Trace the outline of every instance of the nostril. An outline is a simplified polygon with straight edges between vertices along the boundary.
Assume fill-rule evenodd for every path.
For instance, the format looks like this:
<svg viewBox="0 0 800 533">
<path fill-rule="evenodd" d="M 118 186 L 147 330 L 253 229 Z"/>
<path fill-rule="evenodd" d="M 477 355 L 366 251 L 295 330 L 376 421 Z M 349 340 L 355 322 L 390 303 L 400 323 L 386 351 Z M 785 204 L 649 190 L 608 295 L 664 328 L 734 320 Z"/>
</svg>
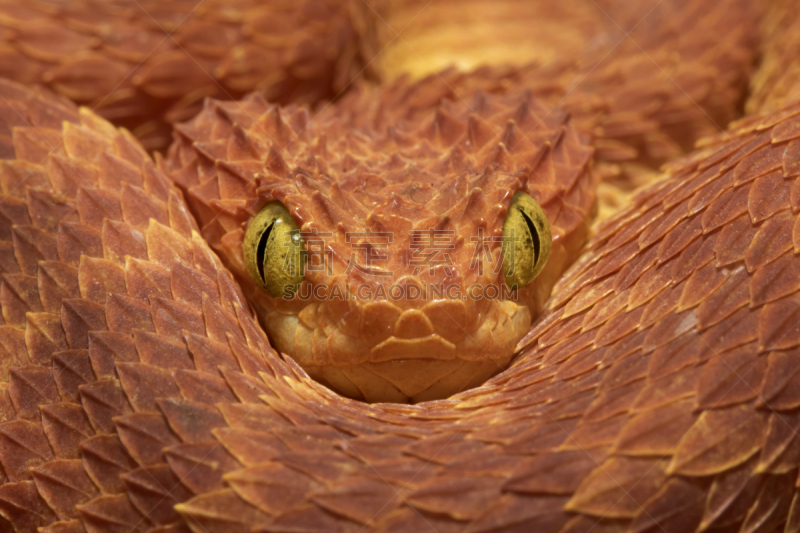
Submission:
<svg viewBox="0 0 800 533">
<path fill-rule="evenodd" d="M 422 311 L 415 309 L 404 311 L 400 316 L 395 326 L 394 332 L 394 336 L 398 338 L 409 339 L 414 339 L 426 337 L 434 334 L 434 329 L 432 323 Z"/>
</svg>

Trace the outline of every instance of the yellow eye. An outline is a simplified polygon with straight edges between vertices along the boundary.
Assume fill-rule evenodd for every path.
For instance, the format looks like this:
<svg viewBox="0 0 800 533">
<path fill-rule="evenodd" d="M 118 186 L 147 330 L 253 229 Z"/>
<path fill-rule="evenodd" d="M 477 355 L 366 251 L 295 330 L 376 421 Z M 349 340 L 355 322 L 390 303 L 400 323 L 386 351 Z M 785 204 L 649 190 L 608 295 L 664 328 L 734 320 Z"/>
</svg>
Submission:
<svg viewBox="0 0 800 533">
<path fill-rule="evenodd" d="M 305 254 L 305 243 L 296 224 L 285 206 L 280 202 L 275 201 L 268 204 L 252 219 L 247 228 L 244 240 L 244 259 L 247 270 L 253 280 L 273 297 L 292 296 L 304 278 Z"/>
<path fill-rule="evenodd" d="M 532 281 L 543 269 L 551 251 L 552 239 L 549 223 L 541 206 L 526 193 L 518 191 L 513 198 L 503 226 L 504 241 L 503 246 L 503 251 L 505 278 L 507 285 L 513 289 L 523 287 Z"/>
</svg>

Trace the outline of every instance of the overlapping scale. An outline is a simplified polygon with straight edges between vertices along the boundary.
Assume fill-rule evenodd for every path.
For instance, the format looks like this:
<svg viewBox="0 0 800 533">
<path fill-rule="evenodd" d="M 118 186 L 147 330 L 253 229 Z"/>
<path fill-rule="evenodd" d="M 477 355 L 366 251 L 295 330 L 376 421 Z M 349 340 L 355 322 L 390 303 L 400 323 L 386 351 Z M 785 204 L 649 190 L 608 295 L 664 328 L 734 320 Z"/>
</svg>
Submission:
<svg viewBox="0 0 800 533">
<path fill-rule="evenodd" d="M 141 2 L 122 0 L 107 2 L 91 0 L 66 3 L 50 0 L 21 3 L 8 0 L 0 3 L 0 75 L 27 85 L 40 84 L 73 101 L 90 106 L 101 115 L 131 130 L 147 148 L 163 150 L 169 145 L 171 124 L 194 116 L 205 98 L 236 99 L 256 89 L 272 101 L 314 103 L 332 98 L 363 73 L 374 52 L 366 18 L 375 16 L 354 2 L 319 0 L 292 2 L 217 1 L 199 4 L 186 0 Z"/>
<path fill-rule="evenodd" d="M 797 154 L 793 147 L 799 104 L 745 121 L 705 144 L 702 150 L 670 166 L 664 181 L 642 191 L 627 209 L 601 227 L 582 258 L 563 278 L 512 368 L 482 386 L 450 399 L 414 406 L 364 404 L 335 395 L 275 354 L 226 269 L 200 237 L 180 193 L 128 134 L 45 94 L 3 82 L 0 93 L 16 117 L 2 135 L 0 253 L 2 313 L 0 355 L 7 378 L 0 386 L 1 527 L 14 531 L 135 531 L 418 530 L 429 526 L 438 531 L 770 531 L 797 527 L 797 424 L 795 296 L 800 284 L 796 270 Z M 124 187 L 129 201 L 145 198 L 149 219 L 121 206 Z M 240 181 L 207 181 L 205 195 Z M 790 191 L 788 205 L 763 190 Z M 693 220 L 698 225 L 684 237 L 673 236 Z M 102 219 L 80 202 L 104 206 Z M 196 152 L 177 150 L 188 164 Z"/>
</svg>

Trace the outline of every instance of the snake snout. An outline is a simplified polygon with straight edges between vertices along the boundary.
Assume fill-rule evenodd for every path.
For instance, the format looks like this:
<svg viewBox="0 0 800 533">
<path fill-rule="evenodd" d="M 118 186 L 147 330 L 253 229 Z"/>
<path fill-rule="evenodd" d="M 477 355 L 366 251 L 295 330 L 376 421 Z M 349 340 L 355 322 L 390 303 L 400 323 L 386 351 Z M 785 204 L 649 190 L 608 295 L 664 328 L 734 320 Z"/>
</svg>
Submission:
<svg viewBox="0 0 800 533">
<path fill-rule="evenodd" d="M 295 315 L 272 310 L 261 318 L 278 350 L 292 357 L 315 379 L 348 396 L 372 402 L 415 402 L 445 398 L 462 390 L 479 385 L 508 365 L 517 343 L 531 326 L 531 312 L 526 304 L 511 300 L 489 299 L 477 288 L 472 294 L 429 301 L 413 301 L 406 299 L 338 302 L 317 300 Z"/>
</svg>

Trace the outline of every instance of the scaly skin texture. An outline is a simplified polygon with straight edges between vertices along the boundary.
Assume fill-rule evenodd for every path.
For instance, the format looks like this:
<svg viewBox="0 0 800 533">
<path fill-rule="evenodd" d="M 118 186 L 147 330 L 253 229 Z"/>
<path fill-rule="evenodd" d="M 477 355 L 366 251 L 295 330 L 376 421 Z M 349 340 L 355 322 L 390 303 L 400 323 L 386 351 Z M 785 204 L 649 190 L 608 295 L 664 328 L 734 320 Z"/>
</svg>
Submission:
<svg viewBox="0 0 800 533">
<path fill-rule="evenodd" d="M 532 314 L 537 316 L 557 279 L 586 240 L 596 178 L 587 166 L 593 152 L 566 123 L 565 114 L 550 114 L 525 91 L 501 96 L 474 95 L 470 103 L 448 101 L 401 123 L 382 91 L 355 94 L 310 121 L 307 110 L 281 110 L 257 98 L 235 104 L 210 103 L 196 120 L 180 128 L 181 140 L 171 151 L 170 164 L 178 181 L 190 194 L 189 204 L 199 216 L 205 239 L 221 254 L 248 294 L 277 350 L 290 355 L 314 377 L 351 397 L 373 401 L 416 401 L 441 398 L 482 382 L 509 364 L 515 346 L 529 328 Z M 255 285 L 246 269 L 242 253 L 246 224 L 267 202 L 282 201 L 306 235 L 308 248 L 325 249 L 323 268 L 308 268 L 304 284 L 292 300 L 269 296 Z M 503 285 L 499 260 L 502 226 L 513 195 L 519 190 L 531 195 L 544 208 L 554 237 L 551 255 L 544 272 L 532 283 L 516 292 L 516 300 L 467 298 L 468 289 Z M 371 298 L 360 294 L 390 293 L 392 287 L 416 286 L 426 296 L 434 287 L 453 296 L 417 298 Z M 433 246 L 429 231 L 452 247 L 426 259 Z M 380 246 L 380 258 L 370 261 L 358 239 Z M 482 231 L 492 260 L 475 250 Z M 333 295 L 335 285 L 352 297 L 348 302 Z M 367 231 L 390 238 L 354 237 Z M 381 272 L 371 276 L 365 268 L 371 264 Z M 470 264 L 480 258 L 483 266 Z"/>
<path fill-rule="evenodd" d="M 417 78 L 437 73 L 454 63 L 463 71 L 487 66 L 508 65 L 524 66 L 522 79 L 506 80 L 506 87 L 524 86 L 534 91 L 542 102 L 571 112 L 579 126 L 596 136 L 595 144 L 602 153 L 601 160 L 617 163 L 635 161 L 653 168 L 694 146 L 695 141 L 726 126 L 736 115 L 737 107 L 742 101 L 757 48 L 757 20 L 762 10 L 758 2 L 731 1 L 712 4 L 688 0 L 630 2 L 579 0 L 560 2 L 525 2 L 521 0 L 501 0 L 494 2 L 475 2 L 462 9 L 456 0 L 435 2 L 423 10 L 427 0 L 416 0 L 381 10 L 377 8 L 379 41 L 390 43 L 374 62 L 381 76 L 389 80 L 405 75 Z M 503 74 L 489 76 L 498 86 Z M 458 80 L 444 79 L 458 91 Z"/>
<path fill-rule="evenodd" d="M 69 533 L 119 531 L 493 531 L 592 532 L 633 531 L 797 531 L 799 513 L 796 483 L 800 461 L 797 332 L 800 236 L 800 103 L 743 120 L 667 169 L 664 179 L 638 193 L 623 211 L 603 225 L 558 283 L 511 367 L 480 387 L 445 400 L 417 405 L 373 405 L 344 398 L 310 379 L 296 364 L 274 352 L 239 286 L 201 234 L 187 205 L 224 206 L 190 188 L 185 196 L 127 132 L 44 92 L 0 82 L 0 133 L 9 139 L 0 171 L 1 348 L 5 381 L 0 384 L 0 460 L 4 477 L 0 491 L 0 530 Z M 196 165 L 198 175 L 222 191 L 228 163 Z M 225 104 L 209 103 L 217 129 L 236 129 Z M 190 146 L 190 127 L 172 155 L 199 159 L 203 146 Z M 511 101 L 512 89 L 485 98 Z M 435 109 L 419 110 L 434 125 Z M 227 155 L 248 144 L 225 144 Z M 242 106 L 265 106 L 256 96 Z"/>
<path fill-rule="evenodd" d="M 236 0 L 177 0 L 100 2 L 84 0 L 61 3 L 54 0 L 0 1 L 0 76 L 26 84 L 42 84 L 131 130 L 148 149 L 165 149 L 169 142 L 170 124 L 195 115 L 203 98 L 236 99 L 255 89 L 272 102 L 312 103 L 339 95 L 358 77 L 391 79 L 406 72 L 418 77 L 453 64 L 467 70 L 483 65 L 534 63 L 547 69 L 526 81 L 550 92 L 546 102 L 594 119 L 585 125 L 603 139 L 602 148 L 616 164 L 642 158 L 654 168 L 734 118 L 732 111 L 742 96 L 755 48 L 754 20 L 760 11 L 757 3 L 744 1 L 709 3 L 685 0 L 631 3 L 572 0 L 568 3 L 532 3 L 518 0 L 454 6 L 447 2 L 420 2 L 305 0 L 301 2 Z M 602 171 L 615 176 L 618 187 L 602 192 L 611 201 L 620 186 L 625 191 L 651 176 L 637 167 L 621 173 L 613 166 Z M 587 101 L 586 93 L 601 97 Z"/>
<path fill-rule="evenodd" d="M 598 191 L 600 220 L 626 205 L 630 191 L 654 179 L 661 164 L 693 148 L 695 141 L 717 132 L 735 118 L 749 80 L 758 40 L 755 23 L 763 7 L 757 2 L 731 2 L 713 3 L 681 0 L 636 2 L 573 0 L 566 2 L 527 2 L 515 0 L 470 3 L 468 9 L 460 7 L 462 2 L 438 1 L 429 5 L 424 0 L 370 5 L 377 19 L 379 42 L 389 42 L 373 63 L 383 79 L 429 75 L 431 80 L 442 84 L 441 95 L 457 99 L 468 90 L 454 72 L 436 72 L 451 63 L 462 69 L 496 67 L 485 78 L 492 90 L 521 86 L 531 89 L 542 104 L 571 112 L 573 125 L 592 135 L 597 173 L 603 178 Z M 497 69 L 496 65 L 516 65 L 518 69 Z"/>
<path fill-rule="evenodd" d="M 259 2 L 252 0 L 151 0 L 75 1 L 39 0 L 27 1 L 3 0 L 0 4 L 0 76 L 26 84 L 41 84 L 80 104 L 86 105 L 119 125 L 130 129 L 148 149 L 164 149 L 169 145 L 171 124 L 195 116 L 204 98 L 237 99 L 255 89 L 274 102 L 314 103 L 334 97 L 361 74 L 372 55 L 366 34 L 369 24 L 361 19 L 357 2 L 314 0 Z M 370 57 L 361 60 L 362 52 Z"/>
<path fill-rule="evenodd" d="M 24 531 L 51 524 L 45 531 L 231 531 L 273 531 L 300 526 L 313 530 L 459 530 L 616 531 L 771 530 L 796 516 L 794 489 L 798 463 L 796 366 L 798 335 L 791 317 L 797 312 L 796 213 L 800 205 L 798 141 L 800 106 L 741 122 L 688 159 L 673 164 L 666 179 L 640 193 L 630 207 L 605 225 L 559 284 L 512 367 L 483 386 L 446 400 L 413 406 L 373 405 L 341 398 L 308 378 L 298 367 L 274 354 L 234 281 L 196 231 L 179 195 L 133 141 L 99 119 L 6 84 L 1 93 L 34 127 L 14 130 L 15 160 L 3 163 L 0 185 L 6 193 L 1 338 L 9 379 L 2 385 L 4 422 L 0 426 L 0 460 L 7 478 L 0 490 L 0 513 L 9 529 Z"/>
<path fill-rule="evenodd" d="M 746 43 L 755 28 L 744 5 L 733 1 L 699 16 L 696 4 L 666 3 L 656 15 L 664 16 L 683 7 L 681 16 L 700 25 L 739 27 L 710 50 L 705 39 L 688 43 L 663 28 L 638 45 L 602 50 L 615 60 L 589 73 L 586 56 L 557 66 L 486 68 L 466 74 L 453 69 L 412 83 L 406 77 L 377 89 L 362 87 L 312 118 L 305 110 L 279 110 L 256 98 L 238 104 L 209 104 L 195 120 L 177 127 L 178 134 L 166 165 L 184 191 L 207 241 L 220 253 L 248 294 L 276 348 L 299 362 L 312 376 L 351 397 L 373 401 L 418 401 L 442 398 L 479 383 L 506 367 L 517 343 L 541 309 L 556 279 L 576 256 L 594 216 L 593 206 L 598 175 L 616 165 L 655 165 L 667 145 L 670 153 L 679 153 L 687 131 L 701 134 L 713 121 L 731 117 L 749 67 Z M 247 223 L 267 202 L 282 200 L 303 232 L 332 235 L 321 245 L 328 250 L 327 272 L 308 272 L 303 295 L 320 286 L 327 299 L 297 296 L 291 301 L 269 297 L 252 283 L 242 260 L 242 243 Z M 480 230 L 496 236 L 515 191 L 527 192 L 544 207 L 554 231 L 554 250 L 545 273 L 511 301 L 462 299 L 469 287 L 501 286 L 502 274 L 489 265 L 482 276 L 472 264 Z M 695 47 L 706 51 L 700 59 L 716 67 L 716 77 L 704 73 L 706 88 L 694 91 L 704 110 L 648 55 L 697 54 Z M 457 288 L 457 295 L 429 304 L 427 299 L 376 302 L 369 299 L 346 302 L 330 296 L 334 285 L 340 293 L 357 295 L 360 286 L 383 287 L 387 293 L 393 284 L 419 286 L 424 294 L 431 285 Z M 365 229 L 394 235 L 378 265 L 388 276 L 373 278 L 352 267 L 356 248 L 348 239 Z M 435 257 L 441 268 L 427 277 L 427 263 L 408 261 L 415 253 L 412 232 L 430 229 L 453 234 L 452 247 Z M 628 94 L 616 95 L 611 87 L 635 75 L 648 89 L 640 106 Z M 586 169 L 592 151 L 577 138 L 576 128 L 594 146 L 601 169 Z M 573 126 L 564 128 L 565 110 L 545 107 L 538 100 L 553 105 L 559 102 L 571 113 Z M 568 83 L 583 78 L 572 91 L 564 96 Z M 369 264 L 358 252 L 354 263 Z M 564 86 L 549 83 L 554 73 Z M 501 243 L 496 240 L 491 249 L 496 256 Z M 599 33 L 595 39 L 609 39 L 611 34 Z"/>
</svg>

